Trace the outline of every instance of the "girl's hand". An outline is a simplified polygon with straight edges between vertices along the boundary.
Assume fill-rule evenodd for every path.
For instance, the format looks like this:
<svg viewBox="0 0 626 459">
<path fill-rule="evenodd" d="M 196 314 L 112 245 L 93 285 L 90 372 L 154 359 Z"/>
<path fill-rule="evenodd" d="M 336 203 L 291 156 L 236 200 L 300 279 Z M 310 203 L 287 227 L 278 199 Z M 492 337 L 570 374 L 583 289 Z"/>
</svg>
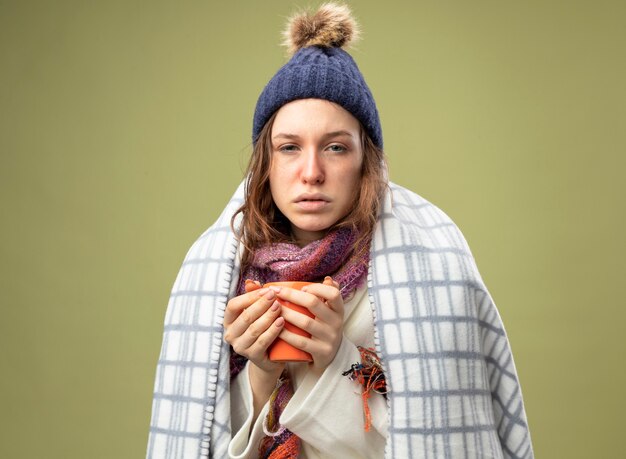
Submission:
<svg viewBox="0 0 626 459">
<path fill-rule="evenodd" d="M 333 360 L 343 339 L 344 306 L 342 297 L 337 283 L 327 276 L 322 284 L 318 283 L 305 286 L 300 290 L 288 288 L 282 288 L 277 293 L 278 297 L 309 309 L 316 317 L 312 318 L 298 312 L 285 307 L 282 308 L 282 316 L 285 320 L 309 333 L 312 337 L 308 338 L 296 334 L 284 329 L 280 333 L 280 338 L 297 348 L 312 354 L 314 366 L 320 370 L 325 369 Z"/>
<path fill-rule="evenodd" d="M 276 291 L 266 288 L 261 288 L 260 284 L 249 281 L 245 282 L 246 293 L 233 298 L 228 303 L 225 311 L 224 322 L 224 339 L 232 346 L 234 351 L 250 360 L 256 367 L 269 375 L 279 377 L 285 364 L 271 362 L 268 357 L 267 349 L 280 333 L 284 325 L 284 320 L 280 315 L 280 306 L 276 300 Z"/>
</svg>

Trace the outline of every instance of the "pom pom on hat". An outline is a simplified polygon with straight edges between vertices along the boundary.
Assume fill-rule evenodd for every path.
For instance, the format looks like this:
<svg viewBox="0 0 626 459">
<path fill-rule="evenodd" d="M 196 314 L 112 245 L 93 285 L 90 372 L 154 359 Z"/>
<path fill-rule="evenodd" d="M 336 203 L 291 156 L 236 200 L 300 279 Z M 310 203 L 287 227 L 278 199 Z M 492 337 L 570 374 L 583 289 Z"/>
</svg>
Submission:
<svg viewBox="0 0 626 459">
<path fill-rule="evenodd" d="M 285 43 L 293 54 L 288 62 L 272 77 L 263 90 L 257 101 L 253 120 L 252 141 L 256 142 L 263 127 L 274 113 L 287 103 L 300 99 L 314 98 L 331 101 L 341 106 L 359 120 L 371 139 L 379 148 L 383 147 L 382 131 L 378 113 L 374 99 L 355 61 L 343 48 L 358 36 L 358 27 L 347 6 L 330 3 L 325 3 L 314 13 L 297 14 L 289 20 L 285 36 Z"/>
<path fill-rule="evenodd" d="M 356 41 L 359 36 L 358 26 L 348 6 L 331 3 L 325 3 L 314 13 L 305 12 L 296 14 L 289 19 L 287 27 L 283 33 L 284 40 L 283 44 L 287 47 L 290 55 L 305 47 L 312 46 L 346 48 L 352 41 Z"/>
</svg>

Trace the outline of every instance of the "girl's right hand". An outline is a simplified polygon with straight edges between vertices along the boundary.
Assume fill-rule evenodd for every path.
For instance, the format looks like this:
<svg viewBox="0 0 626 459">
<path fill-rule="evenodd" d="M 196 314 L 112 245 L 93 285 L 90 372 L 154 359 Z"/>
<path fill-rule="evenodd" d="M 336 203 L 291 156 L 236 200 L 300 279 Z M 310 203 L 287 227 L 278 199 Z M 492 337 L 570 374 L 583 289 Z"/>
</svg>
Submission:
<svg viewBox="0 0 626 459">
<path fill-rule="evenodd" d="M 234 351 L 248 359 L 261 370 L 270 374 L 280 375 L 285 364 L 269 361 L 267 349 L 278 336 L 284 327 L 284 320 L 280 315 L 281 310 L 274 291 L 268 288 L 262 288 L 258 285 L 251 282 L 246 282 L 246 293 L 233 298 L 227 303 L 224 319 L 224 339 L 232 346 Z"/>
</svg>

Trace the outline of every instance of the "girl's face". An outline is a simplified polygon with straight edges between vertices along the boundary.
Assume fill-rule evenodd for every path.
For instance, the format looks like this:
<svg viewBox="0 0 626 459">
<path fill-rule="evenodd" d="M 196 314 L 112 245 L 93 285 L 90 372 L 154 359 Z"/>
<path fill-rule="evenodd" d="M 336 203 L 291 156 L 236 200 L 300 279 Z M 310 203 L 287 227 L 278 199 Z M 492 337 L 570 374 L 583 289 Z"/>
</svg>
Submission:
<svg viewBox="0 0 626 459">
<path fill-rule="evenodd" d="M 269 177 L 271 193 L 276 206 L 290 220 L 292 233 L 300 245 L 322 238 L 326 230 L 346 216 L 353 205 L 359 189 L 363 156 L 360 138 L 360 126 L 358 120 L 339 105 L 325 100 L 315 99 L 304 99 L 291 102 L 281 107 L 276 114 L 271 133 L 272 149 L 272 158 Z"/>
</svg>

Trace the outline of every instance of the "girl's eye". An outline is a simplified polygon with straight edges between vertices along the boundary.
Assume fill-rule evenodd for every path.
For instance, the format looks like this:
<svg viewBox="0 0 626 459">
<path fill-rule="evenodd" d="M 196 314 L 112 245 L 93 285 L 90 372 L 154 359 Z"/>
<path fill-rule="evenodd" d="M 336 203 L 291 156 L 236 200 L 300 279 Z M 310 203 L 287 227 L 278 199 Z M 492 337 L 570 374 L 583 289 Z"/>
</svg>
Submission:
<svg viewBox="0 0 626 459">
<path fill-rule="evenodd" d="M 339 153 L 347 151 L 347 148 L 341 145 L 335 144 L 328 146 L 328 151 L 329 149 L 332 153 L 333 152 Z"/>
<path fill-rule="evenodd" d="M 283 145 L 278 148 L 278 151 L 283 152 L 293 152 L 297 150 L 297 146 L 292 144 L 286 144 L 288 145 Z"/>
</svg>

